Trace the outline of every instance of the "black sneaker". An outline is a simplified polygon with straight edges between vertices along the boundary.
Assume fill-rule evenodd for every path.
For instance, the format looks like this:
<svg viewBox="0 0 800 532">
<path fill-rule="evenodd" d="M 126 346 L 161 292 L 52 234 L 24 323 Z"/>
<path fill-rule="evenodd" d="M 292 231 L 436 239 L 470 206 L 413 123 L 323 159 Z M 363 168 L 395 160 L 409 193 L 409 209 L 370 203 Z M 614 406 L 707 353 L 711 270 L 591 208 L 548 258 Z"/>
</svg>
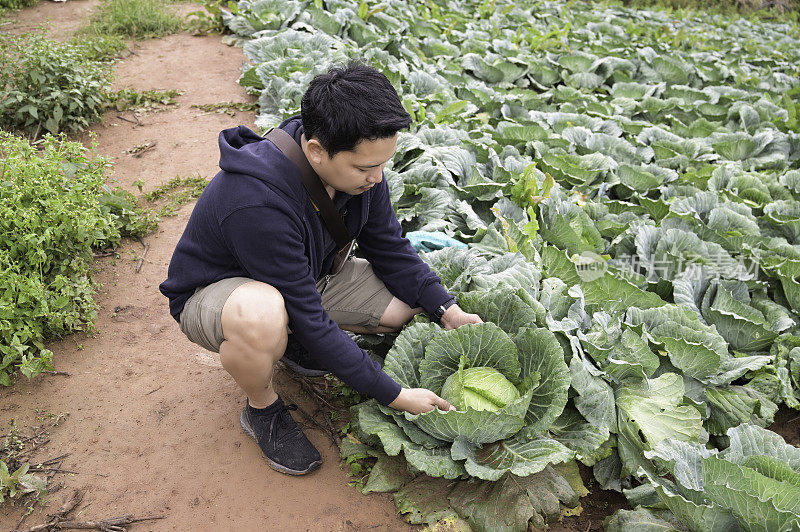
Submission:
<svg viewBox="0 0 800 532">
<path fill-rule="evenodd" d="M 323 376 L 329 374 L 330 372 L 321 367 L 311 356 L 309 352 L 295 339 L 293 335 L 289 335 L 286 349 L 281 361 L 289 368 L 299 374 L 309 377 L 314 377 Z"/>
<path fill-rule="evenodd" d="M 246 433 L 255 439 L 265 456 L 271 468 L 283 473 L 293 475 L 304 475 L 319 467 L 322 462 L 321 455 L 296 424 L 289 411 L 296 410 L 298 406 L 291 404 L 286 406 L 280 397 L 269 408 L 269 413 L 261 413 L 253 409 L 247 403 L 240 417 L 241 424 Z"/>
</svg>

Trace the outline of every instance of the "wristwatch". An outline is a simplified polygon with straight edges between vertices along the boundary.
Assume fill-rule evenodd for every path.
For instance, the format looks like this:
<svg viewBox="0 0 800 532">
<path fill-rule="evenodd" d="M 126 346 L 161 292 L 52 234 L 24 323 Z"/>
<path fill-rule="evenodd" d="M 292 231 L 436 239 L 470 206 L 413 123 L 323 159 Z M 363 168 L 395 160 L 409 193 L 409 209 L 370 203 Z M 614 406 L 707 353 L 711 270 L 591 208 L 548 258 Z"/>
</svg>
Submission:
<svg viewBox="0 0 800 532">
<path fill-rule="evenodd" d="M 447 309 L 456 303 L 456 298 L 452 298 L 438 307 L 433 313 L 433 317 L 437 322 L 441 322 L 441 320 Z"/>
</svg>

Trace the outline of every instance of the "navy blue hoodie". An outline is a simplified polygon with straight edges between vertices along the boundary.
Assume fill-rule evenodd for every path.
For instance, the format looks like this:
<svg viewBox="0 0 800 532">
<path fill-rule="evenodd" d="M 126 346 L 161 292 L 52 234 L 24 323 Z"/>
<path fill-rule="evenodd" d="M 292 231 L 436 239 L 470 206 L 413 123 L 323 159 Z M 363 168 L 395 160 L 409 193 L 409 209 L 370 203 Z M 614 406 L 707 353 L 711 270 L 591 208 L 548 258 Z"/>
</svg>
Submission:
<svg viewBox="0 0 800 532">
<path fill-rule="evenodd" d="M 170 312 L 178 322 L 185 304 L 195 289 L 229 277 L 247 277 L 270 284 L 282 294 L 289 318 L 289 325 L 298 341 L 325 367 L 347 384 L 387 405 L 397 397 L 401 387 L 393 380 L 333 322 L 322 306 L 315 283 L 330 271 L 336 252 L 335 242 L 307 197 L 297 169 L 274 145 L 243 126 L 222 131 L 219 138 L 221 171 L 211 181 L 199 199 L 173 255 L 166 280 L 160 286 L 160 291 L 170 299 Z M 386 179 L 355 197 L 337 190 L 335 201 L 360 249 L 392 294 L 412 307 L 421 307 L 429 314 L 452 297 L 440 284 L 440 280 L 420 258 L 403 234 L 391 205 Z M 283 121 L 281 127 L 300 143 L 302 125 L 299 116 Z"/>
</svg>

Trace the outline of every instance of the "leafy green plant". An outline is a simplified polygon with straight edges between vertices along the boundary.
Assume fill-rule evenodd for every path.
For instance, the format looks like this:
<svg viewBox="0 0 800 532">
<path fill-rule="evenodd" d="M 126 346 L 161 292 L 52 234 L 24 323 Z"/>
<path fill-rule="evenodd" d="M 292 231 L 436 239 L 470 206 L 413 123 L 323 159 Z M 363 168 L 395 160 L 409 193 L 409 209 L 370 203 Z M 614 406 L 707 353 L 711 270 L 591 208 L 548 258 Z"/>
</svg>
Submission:
<svg viewBox="0 0 800 532">
<path fill-rule="evenodd" d="M 363 401 L 364 397 L 351 387 L 340 381 L 340 380 L 329 374 L 325 376 L 326 384 L 326 389 L 330 394 L 333 399 L 340 401 L 344 407 L 349 407 Z M 337 412 L 332 410 L 331 414 L 332 418 Z M 347 430 L 344 431 L 346 434 Z"/>
<path fill-rule="evenodd" d="M 105 0 L 84 31 L 90 34 L 101 35 L 117 35 L 139 39 L 143 39 L 163 36 L 177 32 L 182 29 L 182 22 L 164 3 L 156 0 Z"/>
<path fill-rule="evenodd" d="M 545 470 L 550 465 L 572 460 L 576 453 L 546 432 L 565 409 L 570 378 L 562 347 L 552 333 L 535 325 L 539 305 L 522 289 L 499 288 L 491 291 L 461 293 L 459 303 L 466 311 L 478 313 L 488 323 L 462 326 L 456 330 L 446 331 L 423 320 L 404 329 L 387 355 L 383 369 L 405 388 L 424 387 L 451 397 L 461 409 L 447 412 L 436 409 L 419 415 L 403 414 L 370 401 L 352 407 L 353 427 L 360 441 L 380 446 L 389 457 L 402 454 L 411 471 L 421 471 L 431 477 L 474 477 L 469 487 L 455 488 L 465 497 L 475 489 L 483 489 L 480 481 L 526 483 L 525 478 Z M 456 512 L 482 530 L 491 525 L 482 518 L 469 515 L 455 508 Z M 513 518 L 517 527 L 531 519 L 537 522 L 545 517 L 526 513 Z M 480 395 L 460 400 L 466 388 L 468 395 Z M 571 504 L 572 498 L 564 494 L 564 501 Z"/>
<path fill-rule="evenodd" d="M 363 491 L 366 482 L 372 470 L 372 466 L 375 458 L 364 452 L 359 452 L 345 456 L 345 464 L 347 467 L 347 473 L 351 480 L 347 484 L 361 491 Z"/>
<path fill-rule="evenodd" d="M 158 226 L 158 215 L 140 206 L 139 201 L 132 193 L 119 187 L 112 187 L 105 184 L 101 187 L 98 202 L 104 211 L 114 216 L 114 225 L 123 237 L 139 238 L 151 232 Z"/>
<path fill-rule="evenodd" d="M 185 177 L 177 176 L 153 190 L 145 194 L 145 199 L 150 202 L 155 202 L 166 198 L 166 202 L 158 211 L 158 216 L 170 216 L 174 215 L 178 208 L 183 205 L 200 196 L 208 184 L 208 180 L 200 176 L 195 176 Z"/>
<path fill-rule="evenodd" d="M 224 33 L 227 29 L 223 19 L 222 10 L 224 6 L 235 10 L 237 5 L 233 2 L 224 0 L 202 0 L 201 4 L 203 9 L 193 11 L 187 14 L 186 21 L 186 25 L 187 29 L 197 35 L 205 35 L 211 33 Z"/>
<path fill-rule="evenodd" d="M 781 531 L 798 530 L 800 522 L 800 452 L 777 435 L 760 427 L 744 424 L 727 430 L 731 445 L 720 453 L 701 447 L 667 439 L 648 454 L 661 468 L 669 473 L 675 481 L 657 477 L 655 468 L 645 473 L 660 504 L 649 503 L 644 506 L 659 506 L 667 508 L 648 511 L 652 519 L 677 518 L 691 530 L 748 530 Z M 612 527 L 609 532 L 623 529 Z"/>
<path fill-rule="evenodd" d="M 208 104 L 195 104 L 191 105 L 192 108 L 196 108 L 209 113 L 213 112 L 218 113 L 224 113 L 235 117 L 236 111 L 249 112 L 253 112 L 258 110 L 258 104 L 255 102 L 235 102 L 229 101 L 225 102 Z"/>
<path fill-rule="evenodd" d="M 97 309 L 93 296 L 96 287 L 89 274 L 94 250 L 116 247 L 123 236 L 141 236 L 154 228 L 156 221 L 150 214 L 140 209 L 131 194 L 110 188 L 106 183 L 107 160 L 90 156 L 90 152 L 80 144 L 46 136 L 41 145 L 41 153 L 24 139 L 0 130 L 0 276 L 0 385 L 11 385 L 11 375 L 18 370 L 30 379 L 52 366 L 52 354 L 44 342 L 88 327 L 95 318 Z"/>
<path fill-rule="evenodd" d="M 0 12 L 4 9 L 18 10 L 23 8 L 32 6 L 38 4 L 39 0 L 0 0 Z"/>
<path fill-rule="evenodd" d="M 8 500 L 12 504 L 22 500 L 27 508 L 25 516 L 32 513 L 36 504 L 42 502 L 47 494 L 48 483 L 54 474 L 59 471 L 61 457 L 36 463 L 32 459 L 33 454 L 49 441 L 49 431 L 60 424 L 65 419 L 66 414 L 59 415 L 48 413 L 36 417 L 36 426 L 28 433 L 22 433 L 14 419 L 10 420 L 9 429 L 0 445 L 0 503 Z"/>
<path fill-rule="evenodd" d="M 9 469 L 8 464 L 4 461 L 0 459 L 0 504 L 8 498 L 12 499 L 19 496 L 31 493 L 36 493 L 40 495 L 46 493 L 46 484 L 42 479 L 32 473 L 28 473 L 31 464 L 25 463 L 13 471 Z"/>
<path fill-rule="evenodd" d="M 771 10 L 767 10 L 770 3 L 753 0 L 721 0 L 714 2 L 701 3 L 696 0 L 623 0 L 621 4 L 633 8 L 654 9 L 661 9 L 681 15 L 689 16 L 696 12 L 727 15 L 748 14 L 752 16 L 779 16 L 797 8 L 797 1 L 788 0 L 779 4 Z"/>
<path fill-rule="evenodd" d="M 76 47 L 80 55 L 87 61 L 100 62 L 108 62 L 120 58 L 128 49 L 128 44 L 123 38 L 117 35 L 79 35 L 70 40 L 70 44 Z"/>
<path fill-rule="evenodd" d="M 177 105 L 176 98 L 184 93 L 176 89 L 162 90 L 154 90 L 138 91 L 134 89 L 124 88 L 109 94 L 108 99 L 110 105 L 114 107 L 117 111 L 132 110 L 140 110 L 144 111 Z"/>
<path fill-rule="evenodd" d="M 722 453 L 730 444 L 730 430 L 750 424 L 767 428 L 781 405 L 800 410 L 800 189 L 799 82 L 800 30 L 796 13 L 740 16 L 689 10 L 632 9 L 610 3 L 469 0 L 461 3 L 262 0 L 238 3 L 238 11 L 223 16 L 251 61 L 238 82 L 259 98 L 258 127 L 266 129 L 297 112 L 304 89 L 315 75 L 358 57 L 387 75 L 413 120 L 410 130 L 398 133 L 397 151 L 385 174 L 393 206 L 404 231 L 440 231 L 466 245 L 420 254 L 463 306 L 498 326 L 526 359 L 515 342 L 521 327 L 553 335 L 568 369 L 567 399 L 542 393 L 537 406 L 559 408 L 559 415 L 534 431 L 525 428 L 536 416 L 519 417 L 508 411 L 517 401 L 488 401 L 497 411 L 479 410 L 450 396 L 460 411 L 407 416 L 367 401 L 352 408 L 353 449 L 377 458 L 363 491 L 394 491 L 397 506 L 413 523 L 433 522 L 450 512 L 466 517 L 474 530 L 516 530 L 544 526 L 544 515 L 530 509 L 573 504 L 580 487 L 561 488 L 575 462 L 549 463 L 536 473 L 525 475 L 526 453 L 550 437 L 592 470 L 599 487 L 624 492 L 633 507 L 656 501 L 655 483 L 678 473 L 660 466 L 652 452 L 668 441 Z M 527 398 L 520 375 L 482 361 L 461 362 L 458 352 L 485 338 L 475 330 L 444 332 L 418 318 L 397 337 L 383 368 L 405 386 L 425 386 L 440 394 L 448 377 L 481 396 L 481 387 L 451 375 L 491 367 Z M 653 515 L 641 510 L 619 514 L 609 526 L 658 525 L 709 531 L 676 513 Z M 705 494 L 687 493 L 685 499 L 704 506 L 741 490 L 732 483 L 727 493 L 718 484 Z M 736 503 L 740 511 L 758 507 L 774 492 L 755 489 Z M 761 521 L 794 527 L 800 509 L 783 506 L 779 519 Z M 478 291 L 487 308 L 469 300 Z M 738 528 L 756 528 L 749 516 Z M 554 456 L 549 449 L 538 455 L 545 462 Z M 541 370 L 540 385 L 554 377 Z M 449 333 L 460 340 L 440 345 Z M 511 291 L 518 299 L 494 299 Z"/>
<path fill-rule="evenodd" d="M 18 429 L 15 420 L 12 419 L 2 447 L 0 451 L 0 504 L 9 499 L 16 499 L 32 494 L 37 498 L 47 494 L 47 480 L 31 471 L 32 467 L 28 461 L 20 460 L 19 457 L 26 455 L 26 443 L 36 438 L 23 438 Z M 31 504 L 29 511 L 34 508 Z"/>
<path fill-rule="evenodd" d="M 83 52 L 85 45 L 61 44 L 33 34 L 18 36 L 0 34 L 0 108 L 0 126 L 8 130 L 24 132 L 34 138 L 47 131 L 54 134 L 61 131 L 78 132 L 100 118 L 111 74 L 105 66 L 98 62 L 87 60 Z"/>
</svg>

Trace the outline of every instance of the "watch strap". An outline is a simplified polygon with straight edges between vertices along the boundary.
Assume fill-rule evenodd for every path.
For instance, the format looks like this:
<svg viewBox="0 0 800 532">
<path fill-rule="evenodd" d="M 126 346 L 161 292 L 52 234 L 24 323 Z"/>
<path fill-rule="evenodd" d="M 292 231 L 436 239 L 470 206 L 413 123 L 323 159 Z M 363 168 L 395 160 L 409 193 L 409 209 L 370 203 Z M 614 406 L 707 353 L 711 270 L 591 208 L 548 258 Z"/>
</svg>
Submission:
<svg viewBox="0 0 800 532">
<path fill-rule="evenodd" d="M 438 322 L 440 322 L 443 316 L 447 309 L 456 304 L 456 299 L 453 297 L 441 305 L 434 311 L 433 318 Z"/>
</svg>

